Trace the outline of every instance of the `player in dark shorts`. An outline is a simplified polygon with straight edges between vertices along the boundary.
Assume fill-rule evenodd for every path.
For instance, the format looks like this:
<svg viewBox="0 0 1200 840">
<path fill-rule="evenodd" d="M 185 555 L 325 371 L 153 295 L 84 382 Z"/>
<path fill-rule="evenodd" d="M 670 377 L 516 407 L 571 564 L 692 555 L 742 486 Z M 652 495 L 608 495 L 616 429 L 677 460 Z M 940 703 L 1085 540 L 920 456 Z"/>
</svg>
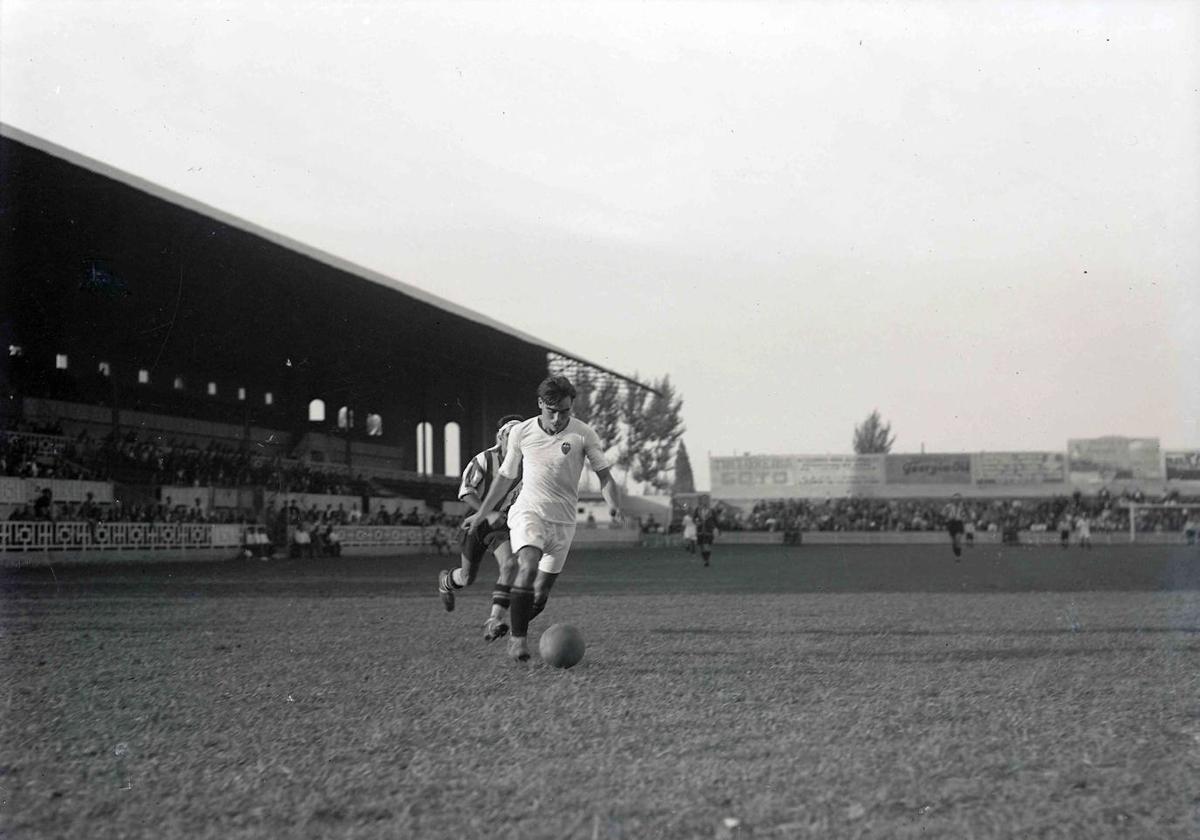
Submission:
<svg viewBox="0 0 1200 840">
<path fill-rule="evenodd" d="M 697 509 L 696 518 L 696 541 L 702 556 L 704 566 L 709 567 L 713 542 L 720 529 L 717 526 L 715 513 L 706 505 L 702 505 Z"/>
<path fill-rule="evenodd" d="M 440 571 L 438 581 L 438 591 L 446 611 L 453 611 L 455 604 L 455 592 L 474 582 L 483 558 L 489 551 L 495 555 L 499 566 L 499 572 L 493 595 L 491 613 L 484 626 L 484 639 L 489 642 L 509 633 L 509 626 L 505 619 L 511 600 L 511 591 L 517 568 L 509 543 L 510 532 L 507 521 L 507 511 L 520 491 L 519 479 L 508 492 L 499 509 L 491 513 L 475 531 L 463 533 L 460 549 L 461 563 L 459 568 Z M 509 431 L 523 419 L 518 415 L 509 415 L 499 420 L 495 446 L 475 455 L 464 471 L 459 498 L 473 510 L 478 510 L 480 502 L 494 481 L 503 459 Z"/>
<path fill-rule="evenodd" d="M 1068 548 L 1070 544 L 1071 524 L 1070 516 L 1065 511 L 1060 518 L 1059 526 L 1060 546 L 1064 549 Z"/>
<path fill-rule="evenodd" d="M 962 537 L 965 531 L 964 522 L 964 508 L 959 494 L 954 494 L 952 501 L 944 508 L 944 513 L 947 523 L 947 529 L 951 539 L 953 552 L 956 558 L 956 563 L 961 558 L 962 550 Z"/>
</svg>

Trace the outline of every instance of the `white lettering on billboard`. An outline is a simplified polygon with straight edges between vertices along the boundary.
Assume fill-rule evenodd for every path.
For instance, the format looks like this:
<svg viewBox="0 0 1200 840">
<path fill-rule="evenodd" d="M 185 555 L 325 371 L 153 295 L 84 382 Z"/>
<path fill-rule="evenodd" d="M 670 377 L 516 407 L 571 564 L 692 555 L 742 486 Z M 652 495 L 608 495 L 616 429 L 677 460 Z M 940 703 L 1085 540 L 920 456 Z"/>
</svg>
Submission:
<svg viewBox="0 0 1200 840">
<path fill-rule="evenodd" d="M 1063 453 L 1045 452 L 990 452 L 976 454 L 975 478 L 976 484 L 1030 484 L 1063 483 L 1066 479 L 1066 459 Z"/>
</svg>

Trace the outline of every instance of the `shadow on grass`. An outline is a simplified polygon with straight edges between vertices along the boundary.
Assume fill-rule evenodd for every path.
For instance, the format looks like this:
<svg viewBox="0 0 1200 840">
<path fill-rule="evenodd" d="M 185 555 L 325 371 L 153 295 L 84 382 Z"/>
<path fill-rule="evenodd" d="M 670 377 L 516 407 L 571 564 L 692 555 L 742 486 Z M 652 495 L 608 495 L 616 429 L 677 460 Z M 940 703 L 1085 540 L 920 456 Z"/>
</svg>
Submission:
<svg viewBox="0 0 1200 840">
<path fill-rule="evenodd" d="M 556 591 L 574 595 L 719 595 L 725 597 L 878 592 L 985 594 L 1031 592 L 1150 591 L 1200 591 L 1200 552 L 1185 546 L 1114 546 L 1083 553 L 1041 548 L 975 549 L 967 562 L 953 563 L 946 548 L 929 546 L 774 547 L 770 546 L 727 546 L 711 568 L 700 567 L 666 551 L 649 549 L 585 550 L 574 551 Z M 321 598 L 366 596 L 436 598 L 437 571 L 456 564 L 454 558 L 423 555 L 262 562 L 228 561 L 125 565 L 65 564 L 0 568 L 0 594 L 34 599 L 95 596 L 203 598 L 212 597 L 274 597 Z M 495 567 L 486 568 L 472 592 L 489 590 Z"/>
<path fill-rule="evenodd" d="M 950 637 L 979 636 L 983 637 L 1030 636 L 1129 635 L 1180 634 L 1200 634 L 1200 627 L 1188 626 L 1184 627 L 1112 627 L 1041 629 L 941 630 L 879 629 L 852 630 L 848 629 L 805 629 L 799 628 L 782 630 L 773 628 L 758 630 L 730 628 L 675 628 L 663 627 L 650 629 L 651 634 L 673 636 L 723 637 L 740 636 L 748 637 L 767 636 L 828 637 L 865 637 L 869 638 L 898 637 Z"/>
<path fill-rule="evenodd" d="M 966 663 L 996 661 L 1021 661 L 1043 659 L 1085 658 L 1089 657 L 1110 658 L 1114 653 L 1127 654 L 1148 654 L 1161 653 L 1165 650 L 1191 653 L 1200 651 L 1200 645 L 1186 644 L 1160 647 L 1141 646 L 1119 647 L 1108 646 L 1092 647 L 1023 647 L 1004 649 L 976 649 L 932 651 L 928 652 L 856 651 L 851 654 L 814 651 L 805 655 L 820 659 L 830 659 L 840 661 L 863 659 L 880 659 L 892 662 L 913 663 Z"/>
<path fill-rule="evenodd" d="M 984 662 L 1004 662 L 1095 658 L 1108 660 L 1115 654 L 1143 655 L 1148 654 L 1200 652 L 1200 644 L 1187 644 L 1158 647 L 1144 646 L 1116 647 L 1111 646 L 1089 647 L 1031 647 L 917 651 L 858 650 L 850 651 L 808 650 L 801 648 L 790 651 L 785 660 L 807 666 L 807 670 L 829 670 L 839 665 L 845 666 L 860 662 L 880 660 L 898 664 L 964 664 Z M 623 669 L 626 673 L 656 675 L 668 674 L 685 675 L 740 675 L 746 673 L 745 656 L 743 652 L 719 650 L 692 654 L 715 657 L 736 656 L 739 660 L 725 664 L 662 664 L 650 667 L 634 666 Z M 673 658 L 687 654 L 677 651 L 658 651 L 659 659 L 669 661 Z M 821 668 L 814 668 L 814 663 L 821 663 Z"/>
</svg>

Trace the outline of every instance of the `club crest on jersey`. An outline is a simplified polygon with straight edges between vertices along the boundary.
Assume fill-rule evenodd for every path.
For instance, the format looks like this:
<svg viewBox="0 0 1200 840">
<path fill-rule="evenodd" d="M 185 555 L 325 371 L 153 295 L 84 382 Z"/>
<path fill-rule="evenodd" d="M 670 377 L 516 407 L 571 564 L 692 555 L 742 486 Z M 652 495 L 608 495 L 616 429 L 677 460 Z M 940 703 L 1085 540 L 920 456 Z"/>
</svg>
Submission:
<svg viewBox="0 0 1200 840">
<path fill-rule="evenodd" d="M 564 455 L 569 453 L 571 449 L 571 444 L 568 442 L 563 442 L 561 445 L 561 449 Z"/>
</svg>

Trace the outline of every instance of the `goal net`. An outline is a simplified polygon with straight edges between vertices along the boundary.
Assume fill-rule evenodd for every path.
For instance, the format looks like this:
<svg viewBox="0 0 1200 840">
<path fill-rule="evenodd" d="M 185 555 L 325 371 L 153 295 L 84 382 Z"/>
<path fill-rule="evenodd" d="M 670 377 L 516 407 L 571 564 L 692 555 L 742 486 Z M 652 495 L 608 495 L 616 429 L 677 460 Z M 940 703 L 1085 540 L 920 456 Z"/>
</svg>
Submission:
<svg viewBox="0 0 1200 840">
<path fill-rule="evenodd" d="M 1147 542 L 1174 542 L 1196 545 L 1200 540 L 1200 503 L 1180 503 L 1174 504 L 1125 502 L 1122 506 L 1128 509 L 1128 534 L 1130 543 Z"/>
</svg>

